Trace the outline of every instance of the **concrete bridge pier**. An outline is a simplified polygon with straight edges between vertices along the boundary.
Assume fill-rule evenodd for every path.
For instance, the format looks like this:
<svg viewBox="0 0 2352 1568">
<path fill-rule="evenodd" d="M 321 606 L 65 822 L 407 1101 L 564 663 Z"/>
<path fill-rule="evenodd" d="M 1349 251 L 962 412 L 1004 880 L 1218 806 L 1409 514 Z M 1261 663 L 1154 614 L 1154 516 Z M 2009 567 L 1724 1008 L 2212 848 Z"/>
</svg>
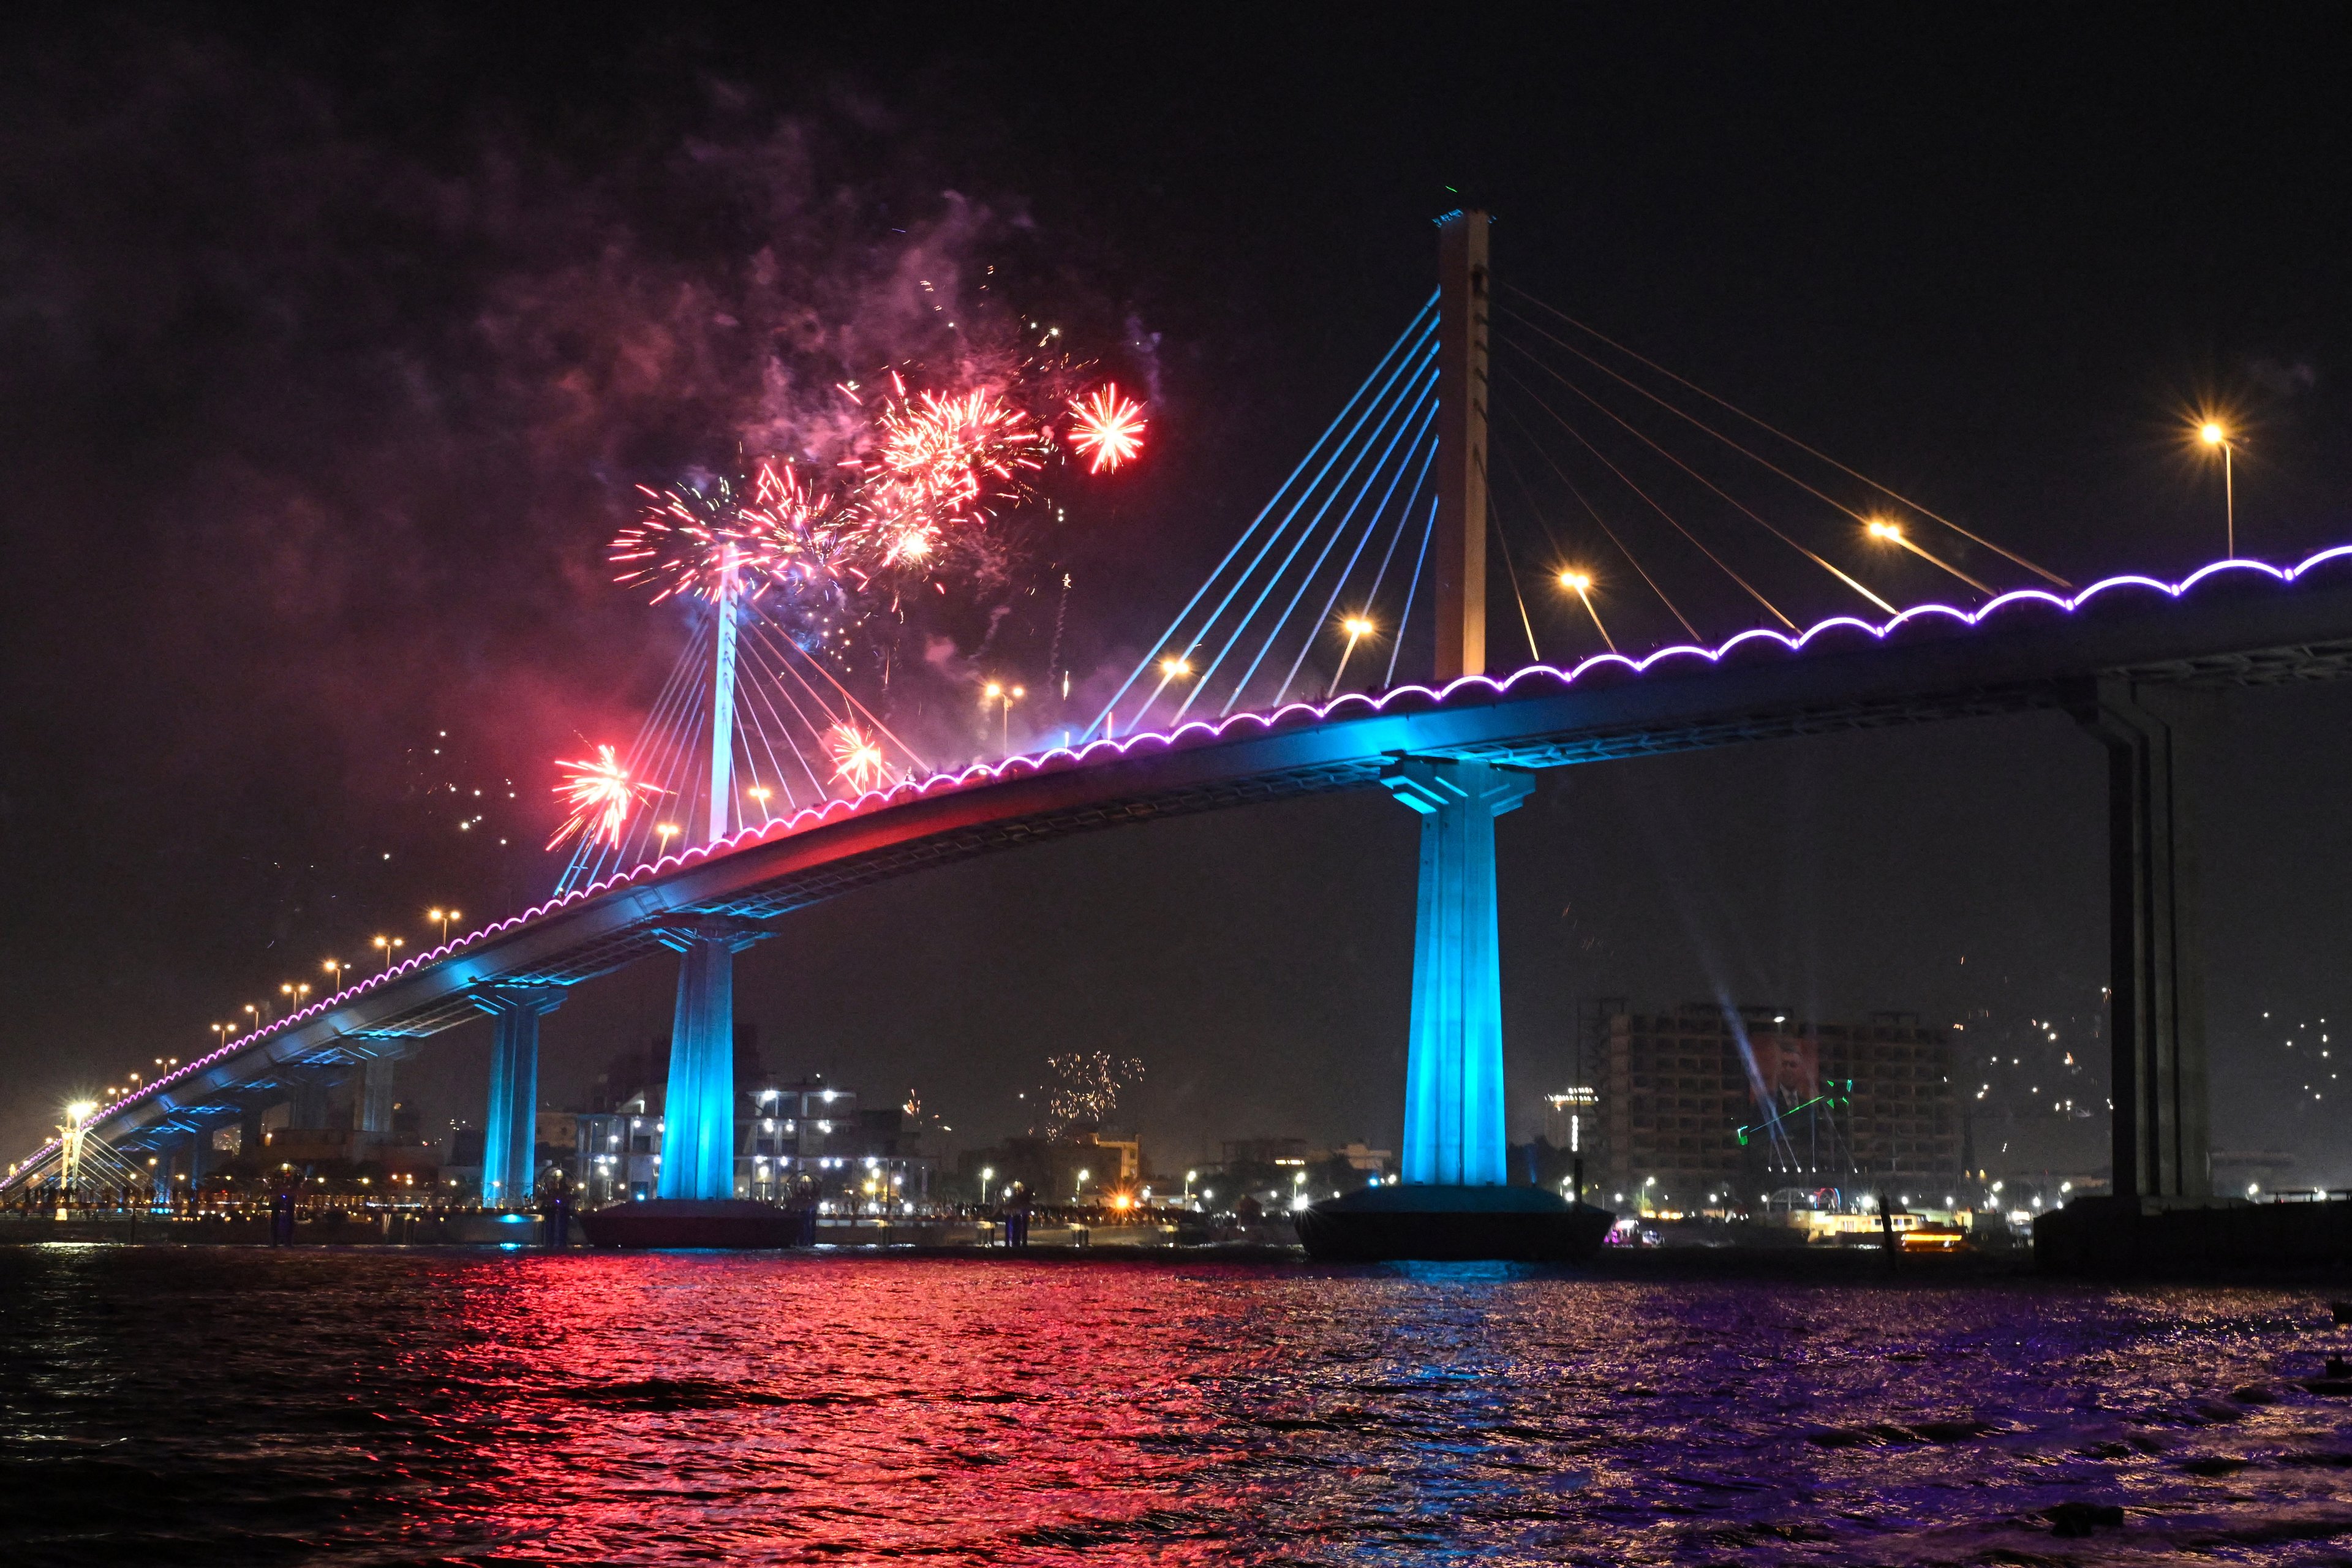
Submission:
<svg viewBox="0 0 2352 1568">
<path fill-rule="evenodd" d="M 2211 1194 L 2203 963 L 2197 915 L 2198 873 L 2188 781 L 2188 755 L 2195 726 L 2210 719 L 2218 701 L 2213 693 L 2102 679 L 2076 716 L 2107 749 L 2108 763 L 2111 965 L 2110 1043 L 2112 1067 L 2114 1193 L 2121 1199 L 2199 1199 Z"/>
<path fill-rule="evenodd" d="M 392 1132 L 394 1058 L 389 1056 L 372 1058 L 364 1064 L 359 1106 L 358 1129 L 362 1133 L 380 1138 Z"/>
<path fill-rule="evenodd" d="M 240 1103 L 238 1111 L 240 1134 L 239 1152 L 241 1158 L 257 1158 L 264 1146 L 265 1131 L 262 1117 L 268 1107 L 257 1100 L 248 1099 Z"/>
<path fill-rule="evenodd" d="M 535 1184 L 536 1114 L 540 1019 L 564 1000 L 563 988 L 553 986 L 499 986 L 476 993 L 473 1004 L 496 1020 L 486 1115 L 480 1201 L 486 1208 L 515 1207 L 530 1202 Z"/>
<path fill-rule="evenodd" d="M 727 917 L 709 916 L 666 932 L 663 941 L 682 954 L 664 1110 L 664 1128 L 657 1195 L 664 1199 L 726 1199 L 734 1197 L 735 1093 L 733 1078 L 732 954 L 764 934 L 757 928 Z"/>
<path fill-rule="evenodd" d="M 1533 776 L 1487 763 L 1407 758 L 1384 768 L 1381 780 L 1400 802 L 1422 816 L 1413 981 L 1402 1174 L 1406 1184 L 1500 1185 L 1507 1183 L 1507 1147 L 1503 1068 L 1494 818 L 1517 807 L 1534 788 Z"/>
<path fill-rule="evenodd" d="M 291 1091 L 290 1128 L 322 1129 L 329 1125 L 329 1102 L 331 1085 L 329 1070 L 316 1068 L 299 1067 L 289 1069 L 289 1088 Z"/>
</svg>

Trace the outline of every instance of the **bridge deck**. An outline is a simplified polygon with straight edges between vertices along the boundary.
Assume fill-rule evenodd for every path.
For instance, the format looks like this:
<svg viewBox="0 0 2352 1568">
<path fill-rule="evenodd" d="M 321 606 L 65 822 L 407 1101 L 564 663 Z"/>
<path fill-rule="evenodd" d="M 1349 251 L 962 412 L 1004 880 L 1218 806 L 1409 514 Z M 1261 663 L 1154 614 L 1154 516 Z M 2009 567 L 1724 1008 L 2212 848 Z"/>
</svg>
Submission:
<svg viewBox="0 0 2352 1568">
<path fill-rule="evenodd" d="M 1398 754 L 1472 758 L 1538 768 L 1787 737 L 2085 704 L 2101 677 L 2200 686 L 2252 686 L 2339 679 L 2352 669 L 2352 548 L 2319 555 L 2289 573 L 2247 562 L 2210 568 L 2179 588 L 2139 579 L 2112 579 L 2067 603 L 2040 593 L 2010 595 L 1971 616 L 1938 608 L 1911 612 L 1885 627 L 1833 620 L 1797 638 L 1751 632 L 1716 650 L 1671 649 L 1636 664 L 1612 658 L 1457 682 L 1440 693 L 1412 687 L 1045 754 L 901 785 L 888 794 L 772 825 L 716 851 L 692 850 L 412 960 L 110 1107 L 98 1124 L 110 1142 L 134 1147 L 235 1113 L 241 1096 L 280 1087 L 289 1064 L 349 1062 L 388 1054 L 479 1015 L 475 998 L 493 985 L 578 984 L 651 954 L 677 921 L 711 912 L 766 922 L 839 893 L 995 850 L 1104 827 L 1366 784 Z"/>
</svg>

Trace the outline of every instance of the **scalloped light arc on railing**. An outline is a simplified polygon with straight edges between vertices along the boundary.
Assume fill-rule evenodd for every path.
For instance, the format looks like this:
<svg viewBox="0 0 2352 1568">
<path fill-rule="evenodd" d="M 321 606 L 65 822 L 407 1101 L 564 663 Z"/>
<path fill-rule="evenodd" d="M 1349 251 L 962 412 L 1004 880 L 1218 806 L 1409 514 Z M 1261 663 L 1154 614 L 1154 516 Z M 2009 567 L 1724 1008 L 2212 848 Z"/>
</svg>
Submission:
<svg viewBox="0 0 2352 1568">
<path fill-rule="evenodd" d="M 1912 623 L 1938 618 L 1973 628 L 2005 610 L 2034 604 L 2072 615 L 2103 594 L 2126 588 L 2149 589 L 2176 600 L 2219 574 L 2247 574 L 2287 585 L 2326 563 L 2352 556 L 2352 544 L 2320 551 L 2289 568 L 2242 558 L 2210 563 L 2174 584 L 2135 574 L 2105 578 L 2068 597 L 2037 588 L 2003 594 L 1973 611 L 1937 603 L 1911 607 L 1879 624 L 1843 615 L 1825 619 L 1796 634 L 1760 628 L 1744 631 L 1712 648 L 1677 644 L 1635 658 L 1610 651 L 1565 668 L 1535 663 L 1502 676 L 1465 676 L 1439 688 L 1412 685 L 1186 723 L 1168 731 L 1146 731 L 1026 754 L 898 784 L 889 789 L 808 807 L 709 845 L 693 847 L 576 889 L 425 952 L 220 1047 L 108 1106 L 89 1122 L 94 1127 L 203 1070 L 381 986 L 499 934 L 615 889 L 650 880 L 699 861 L 942 793 L 977 787 L 1055 766 L 1124 757 L 1137 748 L 1167 747 L 1191 740 L 1215 741 L 1235 729 L 1373 715 L 1407 698 L 1442 706 L 1460 692 L 1501 697 L 1524 680 L 1548 679 L 1565 687 L 1604 668 L 1638 676 L 1669 661 L 1696 658 L 1711 666 L 1759 639 L 1799 654 L 1822 636 L 1846 629 L 1883 641 Z M 32 1153 L 19 1169 L 29 1169 L 58 1147 L 54 1138 Z"/>
</svg>

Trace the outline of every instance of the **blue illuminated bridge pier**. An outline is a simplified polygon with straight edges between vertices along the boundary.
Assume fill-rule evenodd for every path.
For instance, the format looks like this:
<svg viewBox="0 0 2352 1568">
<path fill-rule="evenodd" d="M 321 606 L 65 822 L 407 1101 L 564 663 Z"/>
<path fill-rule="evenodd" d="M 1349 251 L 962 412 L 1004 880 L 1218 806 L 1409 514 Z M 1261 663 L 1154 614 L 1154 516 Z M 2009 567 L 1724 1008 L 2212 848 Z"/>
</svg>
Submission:
<svg viewBox="0 0 2352 1568">
<path fill-rule="evenodd" d="M 1422 821 L 1418 907 L 1402 1173 L 1405 1184 L 1485 1185 L 1506 1181 L 1494 819 L 1524 798 L 1536 771 L 1767 740 L 2049 709 L 2077 719 L 2108 776 L 2115 1189 L 2120 1199 L 2192 1203 L 2211 1194 L 2189 804 L 2182 792 L 2183 756 L 2222 694 L 2240 688 L 2336 679 L 2352 672 L 2352 545 L 2291 565 L 2225 560 L 2177 583 L 2136 576 L 2000 594 L 1967 610 L 1934 605 L 1743 633 L 1725 642 L 1499 671 L 1488 667 L 1484 511 L 1486 280 L 1478 215 L 1453 215 L 1445 229 L 1447 267 L 1428 344 L 1412 363 L 1431 430 L 1420 468 L 1436 485 L 1423 545 L 1437 632 L 1435 679 L 1191 715 L 1127 733 L 1106 722 L 1075 744 L 827 804 L 575 887 L 548 904 L 413 958 L 109 1105 L 89 1123 L 114 1149 L 197 1176 L 213 1132 L 285 1100 L 322 1105 L 328 1083 L 360 1075 L 362 1131 L 388 1131 L 393 1066 L 436 1035 L 488 1015 L 496 1024 L 481 1199 L 494 1208 L 530 1201 L 540 1019 L 583 983 L 645 960 L 677 963 L 678 984 L 660 1176 L 663 1197 L 733 1196 L 732 969 L 735 956 L 839 893 L 1056 837 L 1328 791 L 1384 789 Z M 55 1142 L 31 1153 L 8 1186 L 56 1180 Z"/>
</svg>

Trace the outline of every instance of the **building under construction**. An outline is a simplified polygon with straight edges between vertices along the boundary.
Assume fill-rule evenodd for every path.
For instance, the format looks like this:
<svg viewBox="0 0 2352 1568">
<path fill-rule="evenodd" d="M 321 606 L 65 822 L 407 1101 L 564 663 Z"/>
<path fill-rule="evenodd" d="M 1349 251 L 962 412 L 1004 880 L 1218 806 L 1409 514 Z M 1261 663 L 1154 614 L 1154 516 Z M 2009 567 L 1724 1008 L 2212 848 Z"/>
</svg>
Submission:
<svg viewBox="0 0 2352 1568">
<path fill-rule="evenodd" d="M 1745 1207 L 1769 1194 L 1945 1187 L 1959 1174 L 1962 1142 L 1948 1037 L 1906 1013 L 1874 1013 L 1862 1024 L 1814 1023 L 1783 1007 L 1687 1004 L 1668 1014 L 1637 1014 L 1613 999 L 1587 1006 L 1580 1026 L 1580 1084 L 1593 1090 L 1580 1121 L 1589 1187 L 1602 1200 L 1693 1209 L 1736 1201 Z"/>
</svg>

